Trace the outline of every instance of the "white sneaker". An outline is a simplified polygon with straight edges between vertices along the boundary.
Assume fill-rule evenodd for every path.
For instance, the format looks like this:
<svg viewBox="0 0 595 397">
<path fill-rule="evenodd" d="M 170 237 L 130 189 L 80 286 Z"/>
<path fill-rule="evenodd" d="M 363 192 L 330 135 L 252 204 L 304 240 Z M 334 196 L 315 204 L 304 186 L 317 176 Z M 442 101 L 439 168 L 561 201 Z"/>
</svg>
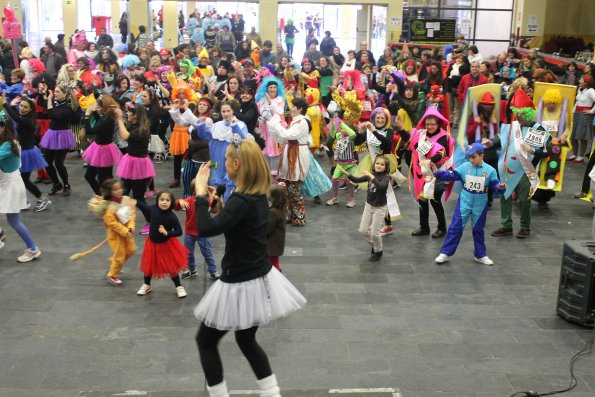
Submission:
<svg viewBox="0 0 595 397">
<path fill-rule="evenodd" d="M 447 262 L 449 258 L 449 255 L 443 254 L 445 253 L 441 253 L 435 258 L 435 262 L 438 264 L 441 264 Z"/>
<path fill-rule="evenodd" d="M 355 200 L 351 200 L 346 203 L 346 207 L 351 208 L 353 208 L 355 205 Z"/>
<path fill-rule="evenodd" d="M 137 295 L 141 296 L 145 296 L 146 295 L 152 291 L 152 289 L 151 285 L 148 285 L 143 283 L 143 284 L 137 292 Z"/>
<path fill-rule="evenodd" d="M 338 203 L 338 199 L 336 198 L 332 198 L 326 201 L 326 205 L 330 206 L 334 205 Z"/>
<path fill-rule="evenodd" d="M 474 257 L 474 260 L 479 263 L 489 266 L 493 265 L 495 263 L 487 256 L 485 256 L 480 258 Z"/>
<path fill-rule="evenodd" d="M 187 295 L 187 293 L 184 287 L 182 286 L 177 286 L 176 289 L 177 297 L 181 299 L 181 298 L 185 298 Z"/>
<path fill-rule="evenodd" d="M 19 256 L 17 259 L 18 262 L 23 263 L 29 262 L 33 260 L 38 258 L 41 254 L 41 251 L 37 247 L 34 251 L 30 249 L 26 249 L 23 255 Z"/>
</svg>

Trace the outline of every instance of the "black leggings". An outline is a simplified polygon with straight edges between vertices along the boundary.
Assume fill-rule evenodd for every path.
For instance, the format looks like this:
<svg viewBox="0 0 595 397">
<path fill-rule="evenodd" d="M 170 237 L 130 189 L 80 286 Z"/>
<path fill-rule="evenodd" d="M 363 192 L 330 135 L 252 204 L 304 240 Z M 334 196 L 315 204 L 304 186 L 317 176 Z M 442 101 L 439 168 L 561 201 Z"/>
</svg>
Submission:
<svg viewBox="0 0 595 397">
<path fill-rule="evenodd" d="M 179 275 L 175 274 L 177 275 L 171 276 L 172 281 L 176 287 L 182 286 L 181 285 L 181 283 Z M 150 285 L 151 284 L 152 276 L 153 275 L 144 275 L 144 283 L 148 285 Z"/>
<path fill-rule="evenodd" d="M 201 363 L 208 385 L 213 386 L 223 382 L 223 369 L 221 360 L 218 349 L 218 344 L 221 339 L 228 331 L 222 331 L 206 326 L 203 322 L 198 331 L 196 337 Z M 255 336 L 258 329 L 258 325 L 252 328 L 235 331 L 235 336 L 236 342 L 242 353 L 246 358 L 258 380 L 271 376 L 272 372 L 267 355 L 262 348 L 256 341 Z"/>
<path fill-rule="evenodd" d="M 54 184 L 58 184 L 60 182 L 58 178 L 58 173 L 62 181 L 63 185 L 69 185 L 68 177 L 68 173 L 64 163 L 68 150 L 57 150 L 45 149 L 43 152 L 45 159 L 48 164 L 49 165 L 45 168 Z"/>
<path fill-rule="evenodd" d="M 39 189 L 30 179 L 31 172 L 23 172 L 25 173 L 21 173 L 21 176 L 25 186 L 27 190 L 33 194 L 37 199 L 40 199 L 42 195 L 41 191 Z"/>
<path fill-rule="evenodd" d="M 149 178 L 136 180 L 128 179 L 122 179 L 124 186 L 124 195 L 130 195 L 130 192 L 132 192 L 132 197 L 139 202 L 145 203 L 144 193 L 145 193 L 148 184 Z M 143 206 L 137 206 L 143 214 L 147 223 L 149 223 L 150 215 L 147 209 Z"/>
<path fill-rule="evenodd" d="M 591 179 L 589 175 L 595 164 L 595 155 L 591 155 L 587 164 L 582 183 L 581 192 L 586 194 L 588 193 L 590 189 Z"/>
<path fill-rule="evenodd" d="M 97 196 L 101 194 L 101 185 L 104 181 L 113 177 L 112 167 L 98 167 L 88 166 L 84 176 L 87 181 Z"/>
<path fill-rule="evenodd" d="M 437 217 L 438 223 L 438 229 L 446 231 L 446 223 L 444 209 L 441 200 L 441 198 L 445 190 L 445 187 L 443 183 L 437 182 L 435 186 L 434 199 L 429 200 L 435 213 Z M 429 221 L 429 209 L 428 200 L 424 201 L 420 199 L 418 203 L 420 207 L 420 228 L 426 230 L 430 230 Z"/>
<path fill-rule="evenodd" d="M 174 158 L 174 179 L 178 181 L 182 180 L 181 179 L 181 171 L 182 161 L 184 156 L 182 155 L 175 155 Z"/>
</svg>

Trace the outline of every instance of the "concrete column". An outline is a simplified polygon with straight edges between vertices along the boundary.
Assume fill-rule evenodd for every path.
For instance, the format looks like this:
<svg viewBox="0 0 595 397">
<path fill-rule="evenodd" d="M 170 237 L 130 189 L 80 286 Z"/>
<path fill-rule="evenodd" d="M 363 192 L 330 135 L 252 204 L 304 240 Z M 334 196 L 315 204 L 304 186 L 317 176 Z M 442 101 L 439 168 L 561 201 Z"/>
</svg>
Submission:
<svg viewBox="0 0 595 397">
<path fill-rule="evenodd" d="M 129 0 L 129 13 L 128 17 L 129 19 L 130 27 L 129 31 L 134 34 L 136 38 L 140 32 L 138 28 L 141 24 L 145 26 L 147 32 L 151 32 L 151 25 L 149 9 L 148 0 Z"/>
<path fill-rule="evenodd" d="M 397 44 L 402 33 L 403 17 L 403 0 L 393 0 L 388 3 L 387 13 L 386 30 L 386 38 L 387 44 Z"/>
<path fill-rule="evenodd" d="M 177 14 L 178 14 L 176 2 L 172 1 L 163 1 L 163 26 L 164 44 L 164 48 L 174 48 L 179 45 L 178 38 L 178 21 Z"/>
<path fill-rule="evenodd" d="M 68 43 L 68 39 L 74 32 L 78 27 L 78 15 L 77 0 L 62 0 L 63 16 L 63 26 L 65 37 L 65 45 L 69 44 Z"/>
<path fill-rule="evenodd" d="M 278 0 L 260 0 L 259 5 L 259 33 L 263 41 L 270 40 L 273 44 L 273 51 L 276 52 L 277 42 L 278 16 Z M 303 4 L 303 6 L 307 6 L 307 4 Z M 249 33 L 249 27 L 247 30 Z"/>
<path fill-rule="evenodd" d="M 111 0 L 111 32 L 108 32 L 112 35 L 118 35 L 119 33 L 119 23 L 121 16 L 121 12 L 124 10 L 120 10 L 120 0 Z"/>
</svg>

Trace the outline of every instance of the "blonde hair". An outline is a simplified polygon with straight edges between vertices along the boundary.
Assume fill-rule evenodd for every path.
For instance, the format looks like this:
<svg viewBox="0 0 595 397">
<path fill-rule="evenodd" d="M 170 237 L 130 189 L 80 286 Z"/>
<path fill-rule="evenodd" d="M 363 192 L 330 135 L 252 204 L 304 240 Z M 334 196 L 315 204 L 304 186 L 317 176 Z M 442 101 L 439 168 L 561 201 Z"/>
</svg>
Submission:
<svg viewBox="0 0 595 397">
<path fill-rule="evenodd" d="M 253 140 L 243 140 L 240 144 L 238 149 L 232 142 L 228 147 L 226 153 L 232 160 L 239 159 L 239 165 L 235 179 L 236 187 L 235 191 L 241 193 L 253 195 L 266 195 L 271 184 L 270 175 L 270 170 L 259 146 Z"/>
</svg>

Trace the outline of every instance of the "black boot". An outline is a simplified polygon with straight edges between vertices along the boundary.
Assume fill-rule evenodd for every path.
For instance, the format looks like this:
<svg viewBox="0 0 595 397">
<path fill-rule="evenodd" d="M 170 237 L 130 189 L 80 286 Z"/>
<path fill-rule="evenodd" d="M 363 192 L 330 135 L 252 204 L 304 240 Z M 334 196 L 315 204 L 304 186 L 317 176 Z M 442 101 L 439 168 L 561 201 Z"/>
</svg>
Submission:
<svg viewBox="0 0 595 397">
<path fill-rule="evenodd" d="M 374 262 L 379 260 L 382 256 L 382 251 L 375 252 L 373 251 L 370 258 L 369 259 L 370 262 Z"/>
<path fill-rule="evenodd" d="M 421 228 L 418 229 L 411 233 L 412 236 L 426 236 L 430 234 L 430 230 Z"/>
</svg>

